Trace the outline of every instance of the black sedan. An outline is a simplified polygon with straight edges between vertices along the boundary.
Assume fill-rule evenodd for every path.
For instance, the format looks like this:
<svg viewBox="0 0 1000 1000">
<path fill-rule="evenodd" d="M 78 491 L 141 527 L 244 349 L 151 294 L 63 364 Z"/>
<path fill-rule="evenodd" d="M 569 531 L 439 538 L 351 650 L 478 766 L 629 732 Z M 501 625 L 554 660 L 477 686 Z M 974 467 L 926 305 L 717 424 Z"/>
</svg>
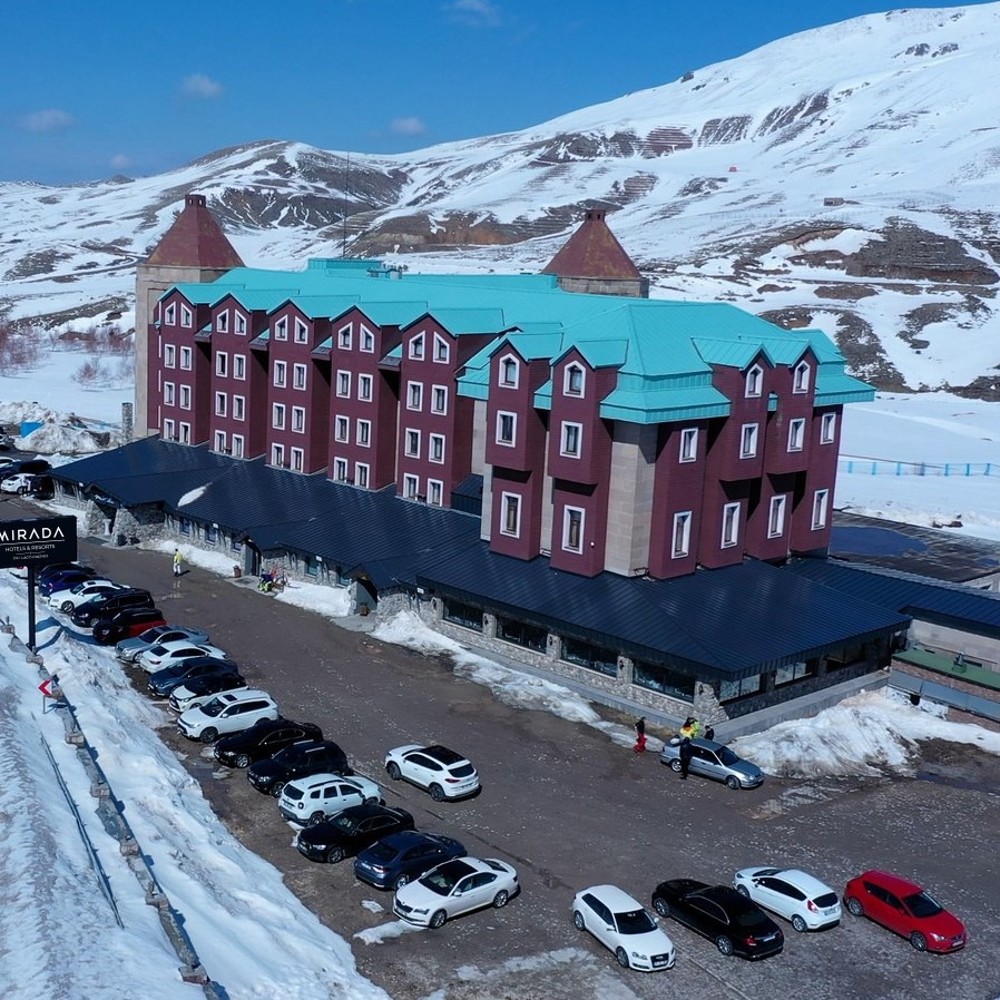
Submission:
<svg viewBox="0 0 1000 1000">
<path fill-rule="evenodd" d="M 114 644 L 124 639 L 137 636 L 150 627 L 166 624 L 161 610 L 154 608 L 129 608 L 118 612 L 112 616 L 97 620 L 93 626 L 93 637 L 98 643 L 106 645 Z"/>
<path fill-rule="evenodd" d="M 467 855 L 467 849 L 458 841 L 445 836 L 408 829 L 386 836 L 359 853 L 354 864 L 355 877 L 376 888 L 394 890 L 421 876 L 440 863 Z"/>
<path fill-rule="evenodd" d="M 208 656 L 197 656 L 187 658 L 150 675 L 148 683 L 148 692 L 155 697 L 168 697 L 176 688 L 197 677 L 229 675 L 239 674 L 238 664 L 230 661 Z"/>
<path fill-rule="evenodd" d="M 671 918 L 713 941 L 721 954 L 728 956 L 734 954 L 747 959 L 759 959 L 780 953 L 783 949 L 783 934 L 779 926 L 757 906 L 730 886 L 719 885 L 713 886 L 691 879 L 675 879 L 659 883 L 652 896 L 652 905 L 659 915 Z"/>
<path fill-rule="evenodd" d="M 250 784 L 258 791 L 278 797 L 288 781 L 317 774 L 330 773 L 344 775 L 352 774 L 346 754 L 336 743 L 328 740 L 302 740 L 288 746 L 273 757 L 260 760 L 250 765 L 247 774 Z"/>
<path fill-rule="evenodd" d="M 292 744 L 302 740 L 322 740 L 322 732 L 319 726 L 309 723 L 301 723 L 279 718 L 274 720 L 262 719 L 245 731 L 222 738 L 215 745 L 214 752 L 216 760 L 226 766 L 245 768 L 256 761 L 263 760 L 273 756 Z"/>
<path fill-rule="evenodd" d="M 295 845 L 301 854 L 310 860 L 318 862 L 335 863 L 370 846 L 381 838 L 402 830 L 412 830 L 415 824 L 412 815 L 403 809 L 374 804 L 363 804 L 349 807 L 332 818 L 302 829 L 296 837 Z"/>
<path fill-rule="evenodd" d="M 153 608 L 156 602 L 148 591 L 140 589 L 117 590 L 112 595 L 87 601 L 76 608 L 70 615 L 71 621 L 80 628 L 89 628 L 99 619 L 110 617 L 127 608 L 140 607 Z"/>
</svg>

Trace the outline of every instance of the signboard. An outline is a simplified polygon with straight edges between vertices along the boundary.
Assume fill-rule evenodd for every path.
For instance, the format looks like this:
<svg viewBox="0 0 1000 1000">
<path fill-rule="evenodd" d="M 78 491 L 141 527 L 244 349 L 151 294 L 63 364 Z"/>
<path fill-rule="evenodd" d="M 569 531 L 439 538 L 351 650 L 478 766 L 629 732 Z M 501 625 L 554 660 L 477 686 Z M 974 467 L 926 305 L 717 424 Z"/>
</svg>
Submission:
<svg viewBox="0 0 1000 1000">
<path fill-rule="evenodd" d="M 45 517 L 0 522 L 0 568 L 12 568 L 18 566 L 39 567 L 50 563 L 75 561 L 77 557 L 77 522 L 75 516 Z"/>
</svg>

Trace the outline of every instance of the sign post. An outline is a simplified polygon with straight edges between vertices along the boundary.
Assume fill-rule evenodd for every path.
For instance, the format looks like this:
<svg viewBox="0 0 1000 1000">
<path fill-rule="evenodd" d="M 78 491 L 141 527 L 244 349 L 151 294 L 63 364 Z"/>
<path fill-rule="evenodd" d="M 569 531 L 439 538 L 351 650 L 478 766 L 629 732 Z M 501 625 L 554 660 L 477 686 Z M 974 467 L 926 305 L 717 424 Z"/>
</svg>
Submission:
<svg viewBox="0 0 1000 1000">
<path fill-rule="evenodd" d="M 0 568 L 12 568 L 16 566 L 26 566 L 28 591 L 28 640 L 26 644 L 31 651 L 35 653 L 35 570 L 51 563 L 76 561 L 77 555 L 77 522 L 74 516 L 49 517 L 0 522 Z"/>
</svg>

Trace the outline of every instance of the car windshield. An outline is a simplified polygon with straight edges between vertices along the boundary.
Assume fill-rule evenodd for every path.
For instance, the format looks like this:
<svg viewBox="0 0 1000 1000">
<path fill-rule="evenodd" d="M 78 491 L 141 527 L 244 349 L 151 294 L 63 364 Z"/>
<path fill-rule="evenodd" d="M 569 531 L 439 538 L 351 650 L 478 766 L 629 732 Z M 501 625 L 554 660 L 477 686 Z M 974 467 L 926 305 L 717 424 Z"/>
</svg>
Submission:
<svg viewBox="0 0 1000 1000">
<path fill-rule="evenodd" d="M 440 866 L 420 880 L 424 886 L 441 895 L 448 895 L 460 879 L 475 871 L 466 864 L 460 862 L 450 862 Z"/>
<path fill-rule="evenodd" d="M 655 929 L 656 925 L 651 916 L 644 909 L 615 913 L 615 920 L 620 933 L 629 935 L 634 934 L 644 934 Z"/>
<path fill-rule="evenodd" d="M 903 901 L 909 910 L 915 917 L 922 918 L 928 918 L 940 913 L 943 909 L 929 893 L 923 891 L 906 897 L 905 896 Z"/>
<path fill-rule="evenodd" d="M 153 627 L 141 633 L 138 637 L 139 640 L 153 644 L 158 637 L 161 631 L 160 627 Z"/>
<path fill-rule="evenodd" d="M 357 825 L 355 821 L 341 813 L 332 819 L 332 825 L 340 831 L 344 833 L 350 834 L 355 832 Z"/>
<path fill-rule="evenodd" d="M 385 863 L 392 861 L 397 856 L 397 851 L 391 847 L 382 842 L 378 842 L 369 848 L 366 853 L 369 858 L 374 861 Z"/>
<path fill-rule="evenodd" d="M 225 707 L 225 702 L 220 698 L 216 698 L 201 706 L 202 713 L 210 717 L 214 717 L 220 714 Z"/>
<path fill-rule="evenodd" d="M 722 746 L 717 752 L 718 757 L 722 765 L 731 766 L 740 762 L 740 758 L 727 746 Z"/>
<path fill-rule="evenodd" d="M 284 788 L 284 795 L 290 800 L 297 801 L 303 798 L 304 794 L 303 790 L 291 784 L 287 784 Z"/>
</svg>

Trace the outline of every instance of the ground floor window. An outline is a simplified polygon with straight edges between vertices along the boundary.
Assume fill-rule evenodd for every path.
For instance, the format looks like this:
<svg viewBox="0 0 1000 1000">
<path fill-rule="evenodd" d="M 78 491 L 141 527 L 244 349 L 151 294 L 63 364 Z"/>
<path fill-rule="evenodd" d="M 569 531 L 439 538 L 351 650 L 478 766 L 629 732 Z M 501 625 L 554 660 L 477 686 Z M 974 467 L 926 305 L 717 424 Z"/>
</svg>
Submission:
<svg viewBox="0 0 1000 1000">
<path fill-rule="evenodd" d="M 238 553 L 242 552 L 243 544 L 238 537 L 234 535 L 231 540 L 231 545 L 232 551 Z"/>
<path fill-rule="evenodd" d="M 204 529 L 204 536 L 206 543 L 215 545 L 218 540 L 218 527 L 214 525 L 206 525 Z"/>
<path fill-rule="evenodd" d="M 446 601 L 444 607 L 444 620 L 481 632 L 483 628 L 483 615 L 482 610 L 471 605 L 455 601 Z"/>
<path fill-rule="evenodd" d="M 192 533 L 192 521 L 181 517 L 178 522 L 178 526 L 180 534 L 190 536 Z"/>
<path fill-rule="evenodd" d="M 635 660 L 633 672 L 633 683 L 638 686 L 686 701 L 694 700 L 695 678 L 665 666 L 650 664 Z"/>
<path fill-rule="evenodd" d="M 817 664 L 815 660 L 798 662 L 778 668 L 775 673 L 775 686 L 779 686 L 793 682 L 815 674 Z"/>
<path fill-rule="evenodd" d="M 562 648 L 562 660 L 611 676 L 617 676 L 617 653 L 609 649 L 598 647 L 582 641 L 570 638 L 564 638 Z"/>
<path fill-rule="evenodd" d="M 317 578 L 319 575 L 320 564 L 316 557 L 307 556 L 304 560 L 304 566 L 306 575 L 313 578 Z"/>
<path fill-rule="evenodd" d="M 762 687 L 763 678 L 761 673 L 735 681 L 725 680 L 720 683 L 719 701 L 723 702 L 735 700 L 759 693 Z"/>
<path fill-rule="evenodd" d="M 832 671 L 853 665 L 862 662 L 865 658 L 865 651 L 863 645 L 859 645 L 849 646 L 833 652 L 828 656 L 827 665 L 828 671 Z"/>
<path fill-rule="evenodd" d="M 545 652 L 547 645 L 548 630 L 512 619 L 497 617 L 497 637 L 506 641 L 540 652 Z"/>
</svg>

